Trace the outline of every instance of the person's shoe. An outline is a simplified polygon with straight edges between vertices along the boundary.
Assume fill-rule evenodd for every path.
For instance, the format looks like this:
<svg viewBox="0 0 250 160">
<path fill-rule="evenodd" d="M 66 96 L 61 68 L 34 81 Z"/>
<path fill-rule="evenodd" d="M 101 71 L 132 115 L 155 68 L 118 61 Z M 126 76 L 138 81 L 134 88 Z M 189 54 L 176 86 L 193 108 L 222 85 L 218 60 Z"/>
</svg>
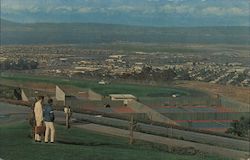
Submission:
<svg viewBox="0 0 250 160">
<path fill-rule="evenodd" d="M 34 141 L 36 142 L 40 142 L 42 141 L 36 140 Z"/>
<path fill-rule="evenodd" d="M 45 142 L 43 143 L 47 143 L 49 142 Z"/>
<path fill-rule="evenodd" d="M 53 144 L 55 142 L 49 142 Z"/>
</svg>

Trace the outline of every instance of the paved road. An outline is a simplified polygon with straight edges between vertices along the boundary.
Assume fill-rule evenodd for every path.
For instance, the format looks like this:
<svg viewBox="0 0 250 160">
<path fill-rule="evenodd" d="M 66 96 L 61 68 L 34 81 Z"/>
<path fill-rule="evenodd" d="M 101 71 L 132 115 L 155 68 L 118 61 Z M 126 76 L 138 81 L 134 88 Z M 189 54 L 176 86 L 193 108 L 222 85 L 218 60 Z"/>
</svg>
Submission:
<svg viewBox="0 0 250 160">
<path fill-rule="evenodd" d="M 179 129 L 175 129 L 158 126 L 151 125 L 147 124 L 139 123 L 138 122 L 137 127 L 141 132 L 150 133 L 158 135 L 163 135 L 167 137 L 173 137 L 178 139 L 182 139 L 194 142 L 209 144 L 232 149 L 236 149 L 244 151 L 250 151 L 250 142 L 241 140 L 224 137 L 207 134 L 195 132 L 181 130 Z M 110 126 L 127 128 L 128 126 L 128 121 L 111 118 L 103 117 L 97 117 L 90 115 L 73 113 L 73 117 L 79 120 L 88 121 L 93 123 L 106 125 Z"/>
<path fill-rule="evenodd" d="M 0 102 L 0 113 L 1 115 L 6 114 L 15 114 L 26 113 L 30 112 L 30 109 L 29 108 L 24 106 L 16 105 L 11 104 L 3 103 Z"/>
<path fill-rule="evenodd" d="M 184 140 L 194 141 L 191 143 L 197 144 L 197 146 L 202 145 L 200 143 L 205 143 L 204 145 L 208 144 L 212 144 L 222 148 L 222 147 L 229 152 L 231 152 L 230 148 L 231 149 L 238 149 L 246 152 L 249 151 L 249 141 L 245 141 L 229 138 L 211 135 L 187 131 L 156 126 L 138 123 L 138 127 L 144 132 L 151 133 L 149 132 L 160 134 L 160 135 L 164 134 L 170 137 L 172 136 L 178 138 L 182 137 Z M 29 113 L 31 112 L 29 108 L 21 106 L 14 105 L 2 103 L 0 103 L 0 124 L 4 124 L 8 123 L 15 122 L 27 119 Z M 102 117 L 98 117 L 91 115 L 75 113 L 73 115 L 74 119 L 92 122 L 94 123 L 108 125 L 118 127 L 128 127 L 128 122 L 126 121 L 112 118 Z M 64 121 L 64 112 L 55 112 L 56 116 L 56 122 L 60 122 Z M 244 153 L 240 151 L 234 151 L 238 154 L 238 153 Z M 216 148 L 214 145 L 210 148 Z M 4 117 L 8 115 L 11 117 Z M 193 143 L 195 142 L 200 142 L 198 143 Z M 184 141 L 182 142 L 188 142 Z M 161 137 L 164 138 L 166 137 Z M 172 139 L 175 140 L 177 139 Z M 177 140 L 180 141 L 182 140 Z"/>
<path fill-rule="evenodd" d="M 25 121 L 28 117 L 28 113 L 30 112 L 30 109 L 26 107 L 22 106 L 15 105 L 4 103 L 0 103 L 0 125 L 9 124 L 17 122 Z"/>
<path fill-rule="evenodd" d="M 134 132 L 134 138 L 140 140 L 156 143 L 167 145 L 173 147 L 178 147 L 189 148 L 191 147 L 197 150 L 201 151 L 205 153 L 220 155 L 226 157 L 237 159 L 243 158 L 247 158 L 248 154 L 248 152 L 239 151 L 220 147 L 209 145 L 186 141 L 173 139 L 144 133 L 138 132 Z M 114 135 L 116 136 L 127 137 L 128 139 L 129 135 L 128 130 L 121 129 L 95 124 L 80 124 L 76 125 L 73 125 L 76 127 L 97 132 Z"/>
</svg>

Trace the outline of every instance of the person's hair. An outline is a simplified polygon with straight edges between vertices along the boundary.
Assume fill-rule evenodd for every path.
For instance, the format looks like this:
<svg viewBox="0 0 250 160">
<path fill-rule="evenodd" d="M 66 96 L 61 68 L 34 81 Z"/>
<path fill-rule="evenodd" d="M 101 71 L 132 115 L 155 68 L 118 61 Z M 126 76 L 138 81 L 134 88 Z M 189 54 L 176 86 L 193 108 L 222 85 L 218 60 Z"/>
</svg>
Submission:
<svg viewBox="0 0 250 160">
<path fill-rule="evenodd" d="M 51 99 L 48 99 L 48 104 L 52 104 L 53 103 L 53 99 L 49 98 Z"/>
<path fill-rule="evenodd" d="M 38 100 L 44 100 L 44 96 L 38 96 Z"/>
</svg>

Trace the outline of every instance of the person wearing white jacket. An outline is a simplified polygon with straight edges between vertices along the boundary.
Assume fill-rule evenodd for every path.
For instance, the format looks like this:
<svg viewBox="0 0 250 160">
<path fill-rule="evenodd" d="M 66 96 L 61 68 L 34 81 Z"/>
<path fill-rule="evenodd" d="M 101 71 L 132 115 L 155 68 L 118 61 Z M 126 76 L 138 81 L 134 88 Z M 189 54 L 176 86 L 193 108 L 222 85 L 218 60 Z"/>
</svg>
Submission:
<svg viewBox="0 0 250 160">
<path fill-rule="evenodd" d="M 41 126 L 43 121 L 43 104 L 44 96 L 39 96 L 38 99 L 39 100 L 35 103 L 34 112 L 36 124 L 36 126 Z M 35 134 L 35 142 L 41 142 L 41 135 L 40 135 L 36 133 Z"/>
</svg>

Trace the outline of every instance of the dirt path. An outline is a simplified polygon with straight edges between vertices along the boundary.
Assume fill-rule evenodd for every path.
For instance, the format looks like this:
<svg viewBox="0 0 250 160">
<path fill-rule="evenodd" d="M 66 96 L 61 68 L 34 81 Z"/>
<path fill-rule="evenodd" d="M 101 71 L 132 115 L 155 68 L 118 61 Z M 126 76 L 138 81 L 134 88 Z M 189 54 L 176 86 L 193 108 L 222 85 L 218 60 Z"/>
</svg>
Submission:
<svg viewBox="0 0 250 160">
<path fill-rule="evenodd" d="M 205 153 L 214 154 L 230 158 L 238 159 L 247 157 L 249 153 L 247 152 L 239 151 L 220 147 L 203 144 L 202 144 L 191 142 L 180 140 L 172 139 L 164 137 L 147 134 L 138 132 L 134 132 L 134 135 L 135 139 L 140 140 L 167 145 L 173 147 L 179 147 L 188 148 L 190 147 Z M 109 134 L 117 136 L 125 137 L 129 138 L 129 134 L 128 130 L 119 129 L 117 128 L 100 125 L 94 124 L 79 124 L 73 126 L 84 129 L 102 133 Z"/>
</svg>

